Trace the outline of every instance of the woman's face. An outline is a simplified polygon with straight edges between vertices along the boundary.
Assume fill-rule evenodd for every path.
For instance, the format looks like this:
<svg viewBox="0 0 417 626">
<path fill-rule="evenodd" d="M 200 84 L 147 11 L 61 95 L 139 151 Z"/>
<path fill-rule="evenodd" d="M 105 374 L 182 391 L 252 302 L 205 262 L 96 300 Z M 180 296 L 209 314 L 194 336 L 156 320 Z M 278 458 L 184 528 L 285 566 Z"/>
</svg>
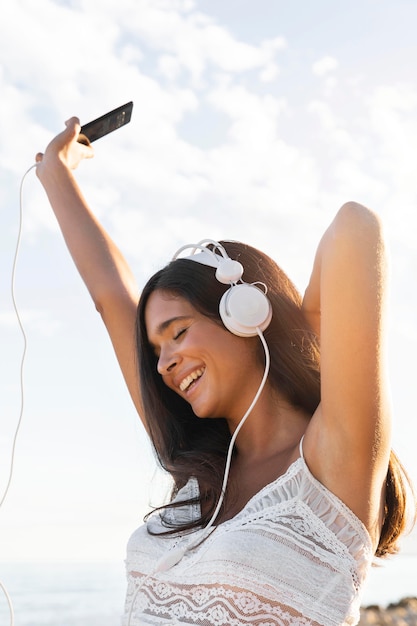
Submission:
<svg viewBox="0 0 417 626">
<path fill-rule="evenodd" d="M 235 336 L 218 323 L 198 312 L 186 299 L 168 292 L 156 290 L 149 297 L 145 312 L 145 321 L 148 339 L 158 358 L 157 368 L 165 384 L 189 403 L 197 417 L 222 417 L 234 421 L 242 418 L 257 391 L 263 372 L 257 353 L 259 346 L 257 338 L 243 338 Z"/>
</svg>

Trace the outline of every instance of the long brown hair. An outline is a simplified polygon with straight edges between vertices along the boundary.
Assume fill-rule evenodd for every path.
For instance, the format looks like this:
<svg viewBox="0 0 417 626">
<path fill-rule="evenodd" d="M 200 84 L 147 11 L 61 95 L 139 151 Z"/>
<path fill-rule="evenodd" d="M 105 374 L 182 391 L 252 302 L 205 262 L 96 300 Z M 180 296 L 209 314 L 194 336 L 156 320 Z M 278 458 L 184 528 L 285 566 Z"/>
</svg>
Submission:
<svg viewBox="0 0 417 626">
<path fill-rule="evenodd" d="M 205 525 L 211 517 L 220 495 L 226 454 L 230 440 L 230 433 L 225 420 L 221 418 L 203 420 L 197 419 L 189 404 L 165 385 L 157 371 L 157 359 L 147 337 L 145 321 L 145 309 L 150 294 L 157 289 L 181 296 L 191 303 L 196 310 L 221 324 L 218 309 L 220 298 L 228 287 L 215 280 L 213 268 L 178 258 L 156 273 L 145 285 L 138 308 L 137 321 L 137 346 L 139 358 L 139 370 L 145 418 L 158 460 L 163 468 L 172 475 L 174 482 L 173 496 L 193 476 L 198 480 L 200 491 L 198 501 L 203 512 L 199 520 L 173 528 L 166 522 L 167 532 L 176 532 Z M 266 284 L 273 312 L 272 321 L 264 333 L 271 357 L 269 380 L 273 387 L 279 390 L 292 405 L 313 415 L 320 401 L 320 357 L 318 341 L 301 310 L 302 299 L 298 291 L 283 271 L 270 257 L 250 246 L 237 242 L 221 242 L 231 258 L 239 260 L 244 268 L 243 279 L 247 282 L 261 281 Z M 392 452 L 387 475 L 385 519 L 376 555 L 381 556 L 396 551 L 396 543 L 406 524 L 406 477 L 396 456 Z M 176 506 L 172 503 L 161 508 Z M 263 356 L 260 346 L 259 359 Z"/>
</svg>

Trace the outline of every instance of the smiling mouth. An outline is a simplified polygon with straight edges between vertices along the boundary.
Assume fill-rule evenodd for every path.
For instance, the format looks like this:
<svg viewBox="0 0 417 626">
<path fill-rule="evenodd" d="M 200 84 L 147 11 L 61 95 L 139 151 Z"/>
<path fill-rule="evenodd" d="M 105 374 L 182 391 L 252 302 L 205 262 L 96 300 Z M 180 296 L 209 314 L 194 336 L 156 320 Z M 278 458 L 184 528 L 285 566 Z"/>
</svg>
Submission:
<svg viewBox="0 0 417 626">
<path fill-rule="evenodd" d="M 204 368 L 199 368 L 201 369 L 198 369 L 193 372 L 182 381 L 179 386 L 179 389 L 183 392 L 189 389 L 195 382 L 195 381 L 201 377 L 205 370 Z"/>
</svg>

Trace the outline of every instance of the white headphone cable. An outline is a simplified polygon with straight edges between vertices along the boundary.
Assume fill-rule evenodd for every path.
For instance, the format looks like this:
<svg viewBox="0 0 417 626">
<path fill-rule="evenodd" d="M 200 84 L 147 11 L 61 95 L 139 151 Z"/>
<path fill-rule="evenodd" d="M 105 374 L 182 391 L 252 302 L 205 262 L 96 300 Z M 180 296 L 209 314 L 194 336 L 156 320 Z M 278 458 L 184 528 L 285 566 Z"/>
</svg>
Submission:
<svg viewBox="0 0 417 626">
<path fill-rule="evenodd" d="M 1 581 L 0 582 L 0 587 L 3 592 L 4 595 L 8 604 L 10 619 L 10 626 L 14 626 L 14 612 L 12 602 L 7 590 Z"/>
<path fill-rule="evenodd" d="M 13 439 L 11 457 L 8 480 L 2 497 L 0 501 L 0 509 L 3 504 L 7 496 L 12 480 L 14 468 L 14 462 L 17 439 L 22 421 L 24 406 L 24 368 L 27 345 L 27 338 L 17 305 L 15 294 L 15 281 L 17 262 L 21 239 L 23 220 L 23 185 L 27 174 L 38 164 L 34 164 L 27 170 L 23 176 L 20 184 L 19 203 L 19 225 L 12 269 L 11 284 L 11 294 L 13 306 L 23 339 L 23 348 L 20 366 L 20 407 L 19 416 Z"/>
<path fill-rule="evenodd" d="M 265 364 L 264 373 L 258 389 L 249 407 L 244 415 L 241 419 L 230 440 L 227 454 L 223 480 L 220 496 L 213 514 L 210 520 L 204 528 L 205 533 L 212 527 L 218 515 L 224 500 L 228 480 L 230 471 L 233 450 L 236 439 L 241 429 L 252 411 L 262 392 L 266 382 L 269 373 L 270 363 L 270 355 L 268 347 L 262 332 L 258 327 L 257 332 L 261 340 L 265 353 Z M 155 573 L 166 571 L 178 563 L 183 557 L 185 553 L 197 545 L 197 543 L 201 543 L 202 539 L 197 542 L 193 542 L 186 547 L 178 547 L 173 549 L 161 558 L 155 569 Z"/>
<path fill-rule="evenodd" d="M 13 262 L 11 280 L 11 296 L 14 309 L 23 338 L 23 348 L 20 366 L 20 407 L 19 416 L 13 439 L 8 479 L 2 496 L 0 502 L 0 509 L 5 501 L 9 491 L 13 476 L 16 445 L 19 432 L 22 421 L 24 409 L 24 368 L 27 345 L 27 338 L 17 305 L 15 294 L 15 281 L 17 261 L 19 252 L 22 232 L 23 218 L 23 185 L 27 175 L 38 164 L 34 164 L 26 171 L 21 179 L 19 197 L 19 222 L 18 233 Z M 11 599 L 3 583 L 0 580 L 0 587 L 3 592 L 9 607 L 10 622 L 10 626 L 14 626 L 14 612 Z"/>
<path fill-rule="evenodd" d="M 261 340 L 265 353 L 265 364 L 264 373 L 258 389 L 249 407 L 234 432 L 229 445 L 227 456 L 221 493 L 215 510 L 210 520 L 205 528 L 205 532 L 212 527 L 216 519 L 224 500 L 228 480 L 230 471 L 233 450 L 236 439 L 241 429 L 252 411 L 262 392 L 266 382 L 269 373 L 270 363 L 270 355 L 268 347 L 262 331 L 257 327 L 257 332 Z"/>
</svg>

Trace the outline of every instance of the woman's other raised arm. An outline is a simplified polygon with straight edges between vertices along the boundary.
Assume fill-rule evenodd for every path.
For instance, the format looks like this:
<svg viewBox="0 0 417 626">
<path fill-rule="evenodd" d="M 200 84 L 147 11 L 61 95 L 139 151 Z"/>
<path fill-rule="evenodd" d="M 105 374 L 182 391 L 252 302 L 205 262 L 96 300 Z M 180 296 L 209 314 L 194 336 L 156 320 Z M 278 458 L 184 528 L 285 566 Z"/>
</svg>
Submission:
<svg viewBox="0 0 417 626">
<path fill-rule="evenodd" d="M 91 211 L 72 173 L 82 160 L 93 156 L 92 148 L 77 142 L 80 126 L 77 118 L 71 118 L 66 124 L 66 129 L 49 144 L 44 154 L 40 153 L 36 155 L 38 177 L 45 189 L 68 248 L 79 272 L 89 291 L 97 309 L 101 315 L 108 331 L 123 374 L 133 401 L 140 416 L 141 412 L 140 395 L 135 353 L 135 326 L 136 312 L 139 295 L 133 275 L 122 254 Z"/>
<path fill-rule="evenodd" d="M 342 207 L 325 233 L 319 245 L 310 282 L 305 294 L 303 307 L 312 325 L 320 334 L 321 356 L 321 403 L 313 418 L 306 439 L 306 453 L 309 457 L 313 473 L 349 506 L 366 525 L 375 542 L 378 538 L 383 511 L 384 488 L 391 444 L 390 402 L 386 372 L 386 306 L 387 260 L 381 222 L 375 213 L 356 203 L 350 201 Z"/>
</svg>

